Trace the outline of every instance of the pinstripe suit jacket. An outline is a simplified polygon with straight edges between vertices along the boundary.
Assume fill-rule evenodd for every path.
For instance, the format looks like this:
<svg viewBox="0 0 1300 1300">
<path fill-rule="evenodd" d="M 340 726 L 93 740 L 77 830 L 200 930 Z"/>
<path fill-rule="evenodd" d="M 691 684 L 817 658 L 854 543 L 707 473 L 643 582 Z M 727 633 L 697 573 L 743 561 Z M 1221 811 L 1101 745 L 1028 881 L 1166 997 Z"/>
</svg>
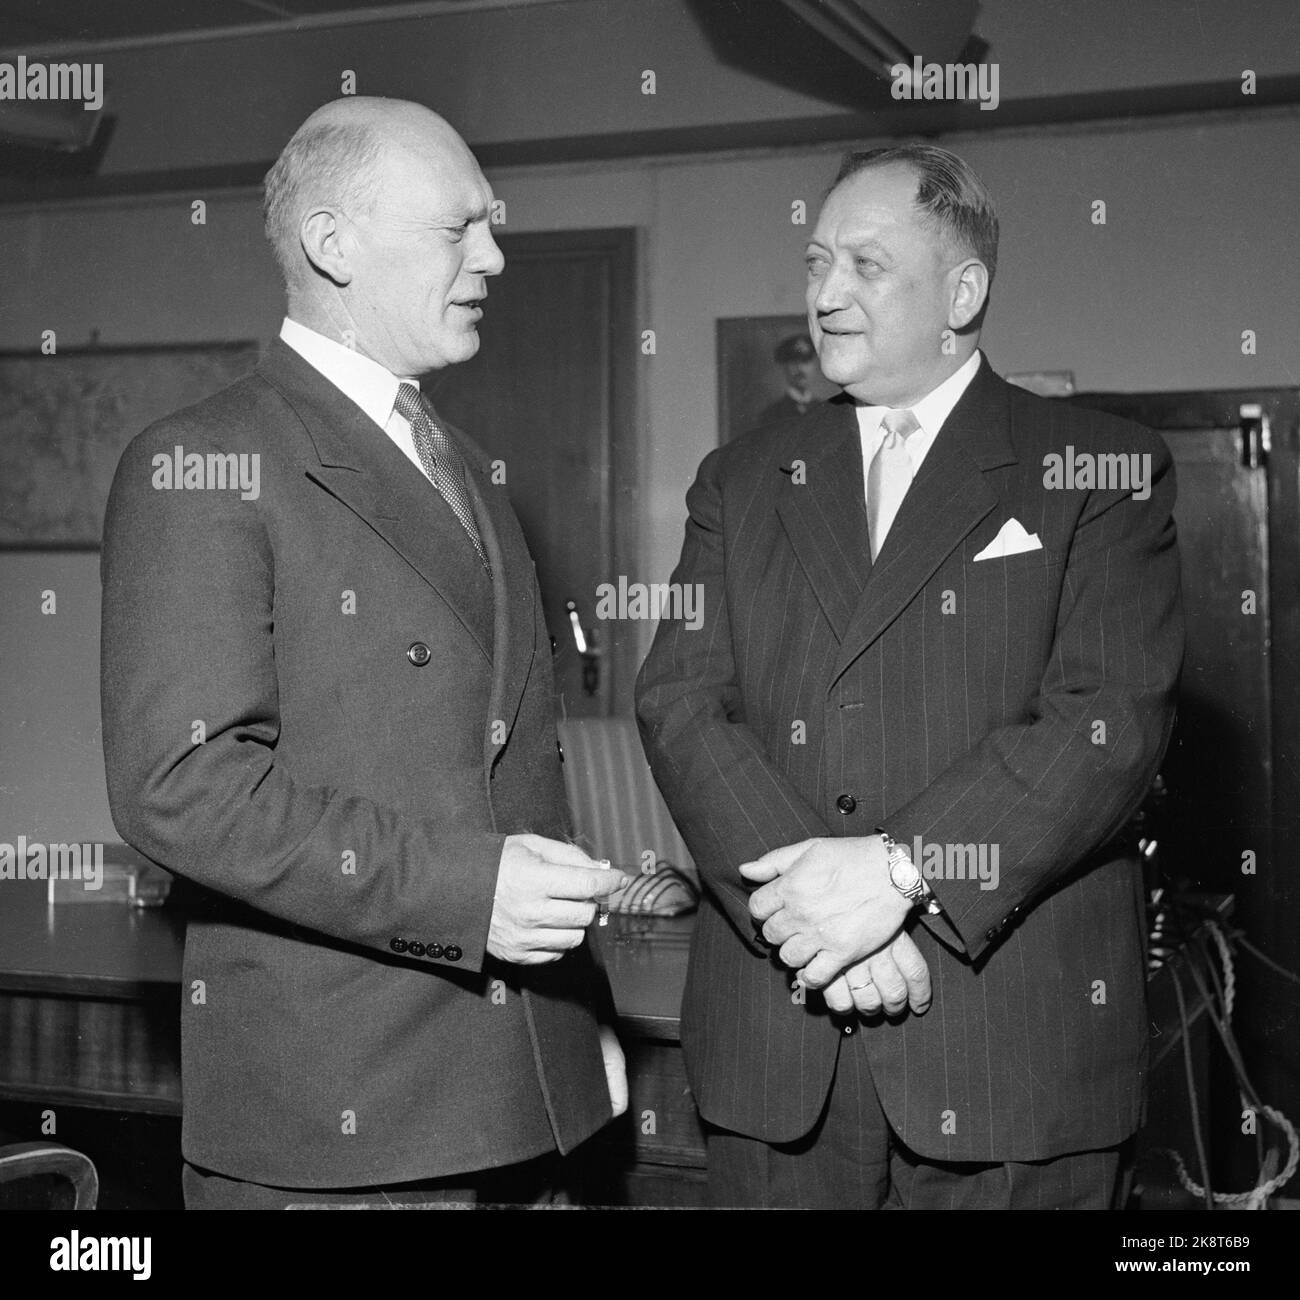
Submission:
<svg viewBox="0 0 1300 1300">
<path fill-rule="evenodd" d="M 1108 845 L 1147 790 L 1168 740 L 1183 646 L 1172 461 L 1159 436 L 1126 421 L 1038 398 L 1005 383 L 984 363 L 932 445 L 873 567 L 867 542 L 860 443 L 853 405 L 839 398 L 810 416 L 758 431 L 708 455 L 688 496 L 689 524 L 674 582 L 702 585 L 703 627 L 663 622 L 638 681 L 638 716 L 652 769 L 707 884 L 682 1013 L 689 1076 L 704 1119 L 772 1142 L 793 1140 L 812 1128 L 829 1090 L 838 1051 L 864 1047 L 890 1126 L 920 1156 L 953 1161 L 1033 1160 L 1120 1142 L 1137 1124 L 1146 1047 L 1141 879 L 1136 864 Z M 738 866 L 775 847 L 811 837 L 869 835 L 879 823 L 906 844 L 997 846 L 998 879 L 930 879 L 947 913 L 912 926 L 935 985 L 931 1011 L 897 1022 L 840 1022 L 814 993 L 801 1005 L 787 972 L 755 935 Z M 1115 489 L 1047 489 L 1043 456 L 1067 450 L 1150 456 L 1150 498 Z M 1043 544 L 1031 552 L 976 562 L 975 557 L 1013 517 Z"/>
</svg>

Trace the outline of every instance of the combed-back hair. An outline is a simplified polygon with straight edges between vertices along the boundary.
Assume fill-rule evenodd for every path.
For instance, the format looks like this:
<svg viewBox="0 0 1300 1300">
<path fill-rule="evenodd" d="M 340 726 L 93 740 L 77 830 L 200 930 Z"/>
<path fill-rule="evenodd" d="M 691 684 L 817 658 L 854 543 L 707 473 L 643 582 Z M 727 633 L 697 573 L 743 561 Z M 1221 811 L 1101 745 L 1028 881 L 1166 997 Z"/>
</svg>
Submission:
<svg viewBox="0 0 1300 1300">
<path fill-rule="evenodd" d="M 981 179 L 963 159 L 940 147 L 922 143 L 909 143 L 848 152 L 844 156 L 831 189 L 866 170 L 892 163 L 906 163 L 918 173 L 917 207 L 924 212 L 956 250 L 964 255 L 976 257 L 986 266 L 991 283 L 996 270 L 999 225 L 993 200 Z"/>
</svg>

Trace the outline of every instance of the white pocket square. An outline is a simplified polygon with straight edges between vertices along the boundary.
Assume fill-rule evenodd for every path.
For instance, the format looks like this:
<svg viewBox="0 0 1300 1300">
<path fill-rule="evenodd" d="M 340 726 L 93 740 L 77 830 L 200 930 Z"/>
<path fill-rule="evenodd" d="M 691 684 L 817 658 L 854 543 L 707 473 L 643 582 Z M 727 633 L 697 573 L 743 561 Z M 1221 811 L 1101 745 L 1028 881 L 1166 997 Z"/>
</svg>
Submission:
<svg viewBox="0 0 1300 1300">
<path fill-rule="evenodd" d="M 1028 534 L 1018 520 L 1011 518 L 1003 525 L 994 539 L 974 557 L 973 562 L 1009 557 L 1013 555 L 1042 549 L 1038 534 Z"/>
</svg>

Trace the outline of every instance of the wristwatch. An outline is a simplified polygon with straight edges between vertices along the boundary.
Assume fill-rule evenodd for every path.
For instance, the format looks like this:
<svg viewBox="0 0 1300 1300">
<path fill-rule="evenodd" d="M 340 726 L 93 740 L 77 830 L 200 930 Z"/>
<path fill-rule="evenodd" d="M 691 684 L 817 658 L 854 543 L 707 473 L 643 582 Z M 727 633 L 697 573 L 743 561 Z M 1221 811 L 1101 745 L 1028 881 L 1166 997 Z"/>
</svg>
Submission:
<svg viewBox="0 0 1300 1300">
<path fill-rule="evenodd" d="M 920 906 L 929 914 L 938 914 L 943 909 L 905 847 L 898 844 L 882 827 L 877 827 L 876 832 L 881 838 L 887 851 L 889 876 L 892 886 L 914 906 Z"/>
</svg>

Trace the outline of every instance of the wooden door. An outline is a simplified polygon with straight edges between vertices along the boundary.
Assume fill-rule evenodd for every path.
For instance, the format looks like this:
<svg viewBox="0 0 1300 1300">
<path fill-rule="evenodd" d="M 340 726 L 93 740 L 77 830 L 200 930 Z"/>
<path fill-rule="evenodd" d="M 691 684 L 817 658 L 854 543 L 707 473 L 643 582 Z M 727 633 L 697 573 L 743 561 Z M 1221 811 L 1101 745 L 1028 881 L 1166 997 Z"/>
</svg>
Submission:
<svg viewBox="0 0 1300 1300">
<path fill-rule="evenodd" d="M 1241 390 L 1209 393 L 1084 394 L 1075 401 L 1126 416 L 1161 432 L 1174 456 L 1178 481 L 1176 512 L 1188 638 L 1177 725 L 1164 768 L 1169 790 L 1160 828 L 1162 872 L 1203 889 L 1234 894 L 1235 919 L 1251 942 L 1287 969 L 1300 968 L 1300 883 L 1295 865 L 1300 845 L 1300 481 L 1300 395 L 1292 390 Z M 1299 991 L 1239 948 L 1235 1029 L 1254 1085 L 1264 1101 L 1293 1116 L 1300 1107 Z M 1255 1138 L 1243 1136 L 1237 1087 L 1216 1038 L 1211 1042 L 1215 1068 L 1214 1166 L 1230 1191 L 1250 1186 L 1257 1172 Z M 1280 1139 L 1275 1129 L 1266 1135 L 1272 1145 Z"/>
<path fill-rule="evenodd" d="M 502 462 L 505 484 L 537 564 L 547 623 L 555 646 L 554 666 L 562 716 L 589 716 L 629 710 L 637 649 L 630 625 L 594 621 L 597 587 L 635 569 L 635 234 L 630 230 L 498 235 L 506 263 L 502 275 L 489 280 L 478 356 L 433 378 L 430 395 L 438 410 Z M 572 602 L 586 650 L 582 651 L 568 606 Z"/>
<path fill-rule="evenodd" d="M 1271 687 L 1269 670 L 1270 616 L 1267 553 L 1268 543 L 1267 464 L 1242 464 L 1239 426 L 1222 424 L 1211 412 L 1184 411 L 1180 426 L 1160 429 L 1175 460 L 1178 494 L 1175 513 L 1182 564 L 1183 606 L 1188 631 L 1176 727 L 1162 770 L 1169 790 L 1161 855 L 1184 878 L 1200 888 L 1234 893 L 1239 885 L 1242 850 L 1253 846 L 1261 858 L 1268 856 L 1272 796 Z M 1155 410 L 1152 396 L 1137 394 L 1135 418 L 1151 427 L 1165 415 Z M 1117 412 L 1127 403 L 1108 397 L 1106 408 Z"/>
</svg>

